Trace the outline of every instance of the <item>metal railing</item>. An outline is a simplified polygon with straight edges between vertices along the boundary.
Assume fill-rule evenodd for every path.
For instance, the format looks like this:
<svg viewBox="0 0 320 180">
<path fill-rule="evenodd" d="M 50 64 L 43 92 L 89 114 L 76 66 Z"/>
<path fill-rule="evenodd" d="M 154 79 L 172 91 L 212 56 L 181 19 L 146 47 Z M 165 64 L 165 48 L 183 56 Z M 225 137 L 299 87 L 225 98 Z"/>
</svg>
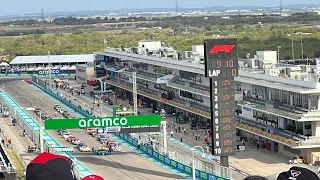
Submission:
<svg viewBox="0 0 320 180">
<path fill-rule="evenodd" d="M 20 129 L 24 131 L 25 135 L 33 142 L 36 147 L 36 149 L 40 149 L 40 138 L 39 134 L 32 129 L 28 123 L 23 120 L 24 119 L 17 114 L 19 113 L 15 113 L 16 109 L 13 109 L 1 96 L 0 98 L 0 102 L 6 106 L 8 107 L 9 111 L 11 117 L 15 117 L 16 119 L 16 124 Z M 50 152 L 54 154 L 62 154 L 62 152 L 57 151 L 44 141 L 43 143 L 44 151 Z M 79 180 L 80 178 L 80 167 L 76 166 L 74 167 L 75 171 L 75 175 Z M 8 167 L 8 172 L 14 171 L 12 169 L 12 167 Z M 31 114 L 30 117 L 32 117 Z M 1 168 L 1 164 L 0 166 Z"/>
<path fill-rule="evenodd" d="M 265 111 L 267 113 L 271 113 L 273 114 L 282 116 L 297 120 L 301 118 L 301 116 L 297 114 L 292 113 L 277 109 L 269 107 L 254 103 L 255 102 L 245 101 L 246 100 L 237 103 L 240 105 L 250 107 L 254 109 L 260 110 L 261 111 Z"/>
<path fill-rule="evenodd" d="M 190 156 L 190 154 L 183 153 L 168 147 L 166 149 L 160 139 L 161 138 L 163 137 L 158 136 L 154 136 L 141 133 L 133 133 L 130 135 L 139 141 L 139 142 L 147 144 L 153 148 L 154 150 L 163 155 L 167 155 L 172 159 L 183 164 L 187 165 L 192 167 L 193 160 Z M 202 171 L 213 174 L 223 177 L 228 178 L 232 178 L 232 170 L 227 167 L 220 166 L 219 164 L 211 163 L 207 162 L 195 157 L 194 162 L 195 160 L 195 168 L 201 171 Z M 152 145 L 151 146 L 150 141 L 153 141 Z"/>
</svg>

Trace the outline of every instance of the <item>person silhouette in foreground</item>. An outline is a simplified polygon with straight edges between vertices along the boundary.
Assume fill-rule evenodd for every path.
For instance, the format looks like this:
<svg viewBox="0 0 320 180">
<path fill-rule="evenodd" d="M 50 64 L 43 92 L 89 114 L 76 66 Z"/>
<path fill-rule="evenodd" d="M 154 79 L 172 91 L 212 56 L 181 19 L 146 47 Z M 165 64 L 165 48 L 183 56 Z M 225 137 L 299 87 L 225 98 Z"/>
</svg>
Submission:
<svg viewBox="0 0 320 180">
<path fill-rule="evenodd" d="M 269 180 L 267 178 L 260 176 L 249 176 L 244 179 L 242 180 Z"/>
<path fill-rule="evenodd" d="M 317 174 L 313 172 L 308 169 L 300 167 L 292 167 L 287 171 L 283 171 L 278 174 L 275 180 L 320 180 L 320 179 Z M 249 176 L 242 180 L 268 180 L 266 177 L 258 176 Z M 271 179 L 269 180 L 274 180 L 272 179 Z"/>
</svg>

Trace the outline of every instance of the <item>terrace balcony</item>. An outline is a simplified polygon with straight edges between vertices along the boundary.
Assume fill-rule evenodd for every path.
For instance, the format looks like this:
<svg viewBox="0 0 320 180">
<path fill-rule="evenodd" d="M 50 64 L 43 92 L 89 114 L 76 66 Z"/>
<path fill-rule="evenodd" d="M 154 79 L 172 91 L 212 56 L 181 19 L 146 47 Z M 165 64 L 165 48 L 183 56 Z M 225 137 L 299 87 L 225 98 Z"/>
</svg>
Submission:
<svg viewBox="0 0 320 180">
<path fill-rule="evenodd" d="M 309 110 L 304 108 L 291 106 L 291 105 L 284 104 L 280 102 L 276 101 L 271 101 L 260 99 L 249 97 L 244 97 L 244 101 L 238 102 L 238 105 L 248 107 L 258 111 L 283 117 L 294 120 L 299 122 L 308 121 L 317 121 L 320 117 L 320 111 L 318 110 Z"/>
<path fill-rule="evenodd" d="M 210 97 L 210 87 L 204 86 L 206 85 L 196 84 L 191 82 L 185 81 L 179 80 L 181 79 L 177 79 L 175 80 L 169 81 L 167 85 L 170 87 L 177 89 L 179 89 L 192 93 L 203 96 L 208 97 Z"/>
<path fill-rule="evenodd" d="M 109 71 L 113 71 L 116 72 L 120 70 L 125 68 L 126 67 L 120 64 L 108 63 L 107 62 L 104 66 L 105 69 Z"/>
<path fill-rule="evenodd" d="M 239 129 L 252 133 L 270 140 L 275 141 L 279 143 L 284 144 L 291 147 L 292 148 L 297 148 L 298 144 L 299 146 L 299 141 L 293 139 L 289 137 L 285 137 L 280 134 L 277 134 L 275 130 L 272 134 L 271 132 L 265 131 L 260 128 L 256 126 L 253 126 L 249 123 L 244 122 L 246 121 L 236 122 L 236 127 Z"/>
<path fill-rule="evenodd" d="M 133 76 L 132 75 L 133 72 L 137 72 L 137 78 L 143 80 L 155 83 L 157 82 L 157 78 L 158 78 L 156 74 L 147 72 L 145 71 L 140 70 L 130 69 L 127 68 L 123 73 L 129 76 Z"/>
<path fill-rule="evenodd" d="M 297 113 L 292 112 L 284 110 L 278 108 L 274 108 L 275 106 L 273 102 L 271 101 L 265 101 L 260 99 L 256 99 L 252 98 L 244 97 L 244 100 L 238 102 L 238 105 L 246 107 L 251 108 L 258 111 L 274 115 L 283 117 L 294 120 L 298 121 L 301 116 Z"/>
</svg>

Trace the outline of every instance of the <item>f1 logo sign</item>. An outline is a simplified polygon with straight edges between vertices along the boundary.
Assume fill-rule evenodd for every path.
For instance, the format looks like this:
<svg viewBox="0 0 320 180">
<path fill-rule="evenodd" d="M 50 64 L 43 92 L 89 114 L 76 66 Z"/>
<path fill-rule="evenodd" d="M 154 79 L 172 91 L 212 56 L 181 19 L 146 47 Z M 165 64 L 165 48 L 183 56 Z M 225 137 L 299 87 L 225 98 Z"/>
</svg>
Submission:
<svg viewBox="0 0 320 180">
<path fill-rule="evenodd" d="M 235 46 L 236 45 L 217 45 L 215 46 L 211 49 L 209 53 L 211 54 L 215 54 L 219 52 L 223 52 L 230 53 L 233 49 Z"/>
</svg>

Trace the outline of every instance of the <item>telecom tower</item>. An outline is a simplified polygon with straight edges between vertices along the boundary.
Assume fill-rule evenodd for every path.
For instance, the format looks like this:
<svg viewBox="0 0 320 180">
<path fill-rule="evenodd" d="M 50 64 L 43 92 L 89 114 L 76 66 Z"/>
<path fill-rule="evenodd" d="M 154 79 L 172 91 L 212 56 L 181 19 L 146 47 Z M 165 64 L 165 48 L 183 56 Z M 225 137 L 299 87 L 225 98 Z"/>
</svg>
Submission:
<svg viewBox="0 0 320 180">
<path fill-rule="evenodd" d="M 41 8 L 41 14 L 42 24 L 42 28 L 45 29 L 45 24 L 44 26 L 45 22 L 45 19 L 44 10 L 45 9 Z"/>
<path fill-rule="evenodd" d="M 175 7 L 176 13 L 179 13 L 179 4 L 178 0 L 175 0 Z"/>
<path fill-rule="evenodd" d="M 279 8 L 281 13 L 283 9 L 283 1 L 281 0 L 279 1 L 280 7 Z"/>
</svg>

